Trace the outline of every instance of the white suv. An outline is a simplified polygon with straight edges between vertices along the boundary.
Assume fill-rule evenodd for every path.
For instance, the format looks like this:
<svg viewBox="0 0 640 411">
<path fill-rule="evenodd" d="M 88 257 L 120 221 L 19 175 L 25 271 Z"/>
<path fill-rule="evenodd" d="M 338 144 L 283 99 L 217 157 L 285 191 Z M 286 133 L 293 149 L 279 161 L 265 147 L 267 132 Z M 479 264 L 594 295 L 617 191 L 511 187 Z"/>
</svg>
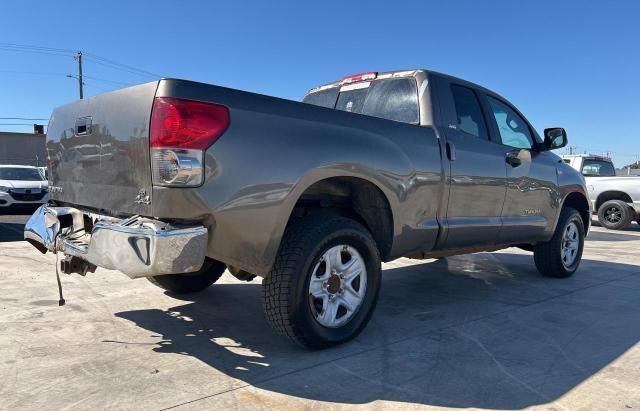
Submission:
<svg viewBox="0 0 640 411">
<path fill-rule="evenodd" d="M 18 165 L 0 165 L 0 209 L 6 208 L 12 206 L 38 206 L 48 201 L 48 184 L 40 171 L 37 167 Z"/>
</svg>

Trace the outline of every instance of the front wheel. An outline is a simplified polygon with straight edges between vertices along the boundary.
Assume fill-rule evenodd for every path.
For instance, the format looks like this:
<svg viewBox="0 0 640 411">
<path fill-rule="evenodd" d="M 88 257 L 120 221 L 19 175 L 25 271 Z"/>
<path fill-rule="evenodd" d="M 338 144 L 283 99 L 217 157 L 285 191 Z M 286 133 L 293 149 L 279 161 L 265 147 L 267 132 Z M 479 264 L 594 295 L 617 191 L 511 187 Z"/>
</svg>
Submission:
<svg viewBox="0 0 640 411">
<path fill-rule="evenodd" d="M 360 333 L 369 320 L 376 304 L 380 285 L 381 263 L 377 246 L 370 233 L 360 224 L 348 218 L 331 216 L 323 218 L 319 217 L 293 222 L 287 229 L 273 267 L 263 281 L 262 293 L 265 316 L 274 328 L 297 343 L 309 348 L 320 349 L 350 340 Z"/>
<path fill-rule="evenodd" d="M 564 278 L 569 277 L 576 272 L 580 264 L 584 246 L 584 241 L 585 235 L 584 224 L 579 212 L 572 208 L 563 208 L 561 212 L 554 234 L 550 241 L 536 244 L 534 251 L 534 260 L 537 268 L 540 273 L 545 276 L 557 278 Z"/>
<path fill-rule="evenodd" d="M 206 258 L 200 270 L 192 273 L 176 274 L 170 274 L 148 277 L 148 280 L 153 284 L 159 287 L 176 294 L 189 293 L 201 291 L 207 288 L 217 281 L 222 275 L 226 269 L 226 265 L 219 261 L 206 257 Z"/>
</svg>

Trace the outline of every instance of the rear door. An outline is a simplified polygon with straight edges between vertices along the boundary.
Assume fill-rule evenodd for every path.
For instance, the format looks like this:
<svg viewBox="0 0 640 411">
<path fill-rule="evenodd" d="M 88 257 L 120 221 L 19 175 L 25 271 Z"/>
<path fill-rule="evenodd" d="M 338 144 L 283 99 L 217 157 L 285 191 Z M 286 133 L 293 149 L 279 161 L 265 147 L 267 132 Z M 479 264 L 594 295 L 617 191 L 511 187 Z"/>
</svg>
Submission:
<svg viewBox="0 0 640 411">
<path fill-rule="evenodd" d="M 115 91 L 78 101 L 58 108 L 54 111 L 50 120 L 47 135 L 47 152 L 50 172 L 49 181 L 51 199 L 57 201 L 114 213 L 151 215 L 151 177 L 149 153 L 149 124 L 152 105 L 158 82 L 150 83 Z"/>
<path fill-rule="evenodd" d="M 446 134 L 446 154 L 449 160 L 450 176 L 447 182 L 449 186 L 449 196 L 445 222 L 447 233 L 444 241 L 439 247 L 447 249 L 495 244 L 498 238 L 501 222 L 501 213 L 506 191 L 505 183 L 506 171 L 504 164 L 504 151 L 502 145 L 491 140 L 486 117 L 483 111 L 476 91 L 466 85 L 441 79 L 438 86 L 442 120 L 447 126 L 443 128 Z"/>
</svg>

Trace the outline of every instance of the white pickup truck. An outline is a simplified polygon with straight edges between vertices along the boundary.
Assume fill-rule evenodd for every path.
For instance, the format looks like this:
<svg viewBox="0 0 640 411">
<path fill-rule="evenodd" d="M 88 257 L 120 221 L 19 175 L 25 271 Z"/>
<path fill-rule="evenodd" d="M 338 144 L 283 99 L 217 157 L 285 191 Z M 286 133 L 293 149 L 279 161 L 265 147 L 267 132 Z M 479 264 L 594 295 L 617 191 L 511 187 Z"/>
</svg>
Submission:
<svg viewBox="0 0 640 411">
<path fill-rule="evenodd" d="M 640 177 L 624 176 L 617 176 L 611 159 L 605 157 L 592 155 L 563 155 L 563 160 L 572 167 L 581 172 L 585 178 L 588 191 L 595 212 L 597 212 L 600 223 L 607 229 L 624 229 L 634 220 L 640 225 Z"/>
</svg>

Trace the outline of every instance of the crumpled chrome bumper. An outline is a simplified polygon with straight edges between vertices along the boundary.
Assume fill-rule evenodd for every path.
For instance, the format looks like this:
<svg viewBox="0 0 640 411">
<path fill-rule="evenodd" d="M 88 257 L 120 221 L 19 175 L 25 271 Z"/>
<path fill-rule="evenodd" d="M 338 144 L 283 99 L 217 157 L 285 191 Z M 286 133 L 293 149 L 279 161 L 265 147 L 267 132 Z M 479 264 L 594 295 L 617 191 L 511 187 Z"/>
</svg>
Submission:
<svg viewBox="0 0 640 411">
<path fill-rule="evenodd" d="M 62 252 L 68 256 L 75 256 L 97 266 L 120 271 L 132 278 L 144 277 L 167 274 L 194 272 L 200 269 L 205 259 L 208 236 L 207 228 L 200 226 L 176 226 L 158 220 L 137 216 L 126 219 L 121 219 L 86 213 L 72 207 L 51 207 L 44 204 L 33 214 L 25 225 L 24 238 L 42 252 L 53 251 Z"/>
</svg>

